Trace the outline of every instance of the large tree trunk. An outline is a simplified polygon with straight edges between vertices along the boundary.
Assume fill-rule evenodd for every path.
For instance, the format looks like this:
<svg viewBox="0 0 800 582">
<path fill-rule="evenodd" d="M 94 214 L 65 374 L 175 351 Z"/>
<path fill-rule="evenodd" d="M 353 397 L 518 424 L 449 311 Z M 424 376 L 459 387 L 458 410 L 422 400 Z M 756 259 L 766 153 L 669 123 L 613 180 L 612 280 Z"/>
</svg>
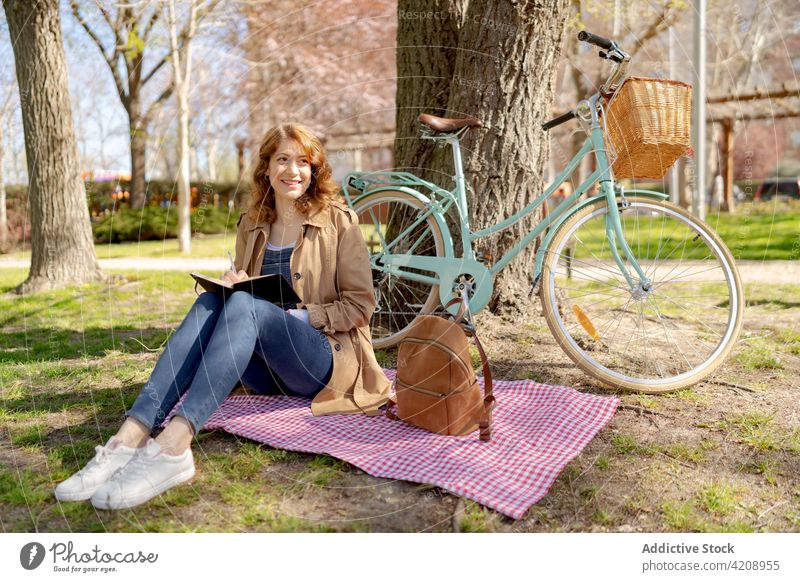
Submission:
<svg viewBox="0 0 800 582">
<path fill-rule="evenodd" d="M 440 178 L 452 175 L 452 159 L 447 151 L 442 161 L 431 156 L 423 145 L 411 146 L 404 143 L 415 138 L 410 135 L 410 122 L 422 109 L 455 117 L 474 116 L 483 121 L 484 129 L 471 130 L 461 144 L 467 183 L 477 178 L 478 190 L 470 199 L 472 229 L 477 230 L 500 221 L 522 208 L 544 189 L 543 175 L 549 151 L 549 139 L 540 126 L 548 116 L 554 88 L 554 79 L 567 12 L 568 0 L 526 1 L 470 0 L 464 15 L 445 19 L 403 19 L 402 10 L 433 10 L 416 6 L 415 2 L 400 2 L 398 37 L 398 118 L 396 156 L 399 164 L 412 167 L 424 165 L 427 170 L 439 176 L 437 183 L 450 189 L 453 181 Z M 498 274 L 489 308 L 499 312 L 517 312 L 532 296 L 533 244 Z M 497 260 L 530 229 L 538 217 L 533 215 L 497 235 L 478 242 L 479 248 Z M 457 24 L 457 42 L 449 43 L 439 36 Z M 438 48 L 443 45 L 457 47 L 455 64 L 448 64 L 454 51 Z M 446 93 L 446 111 L 438 112 L 432 108 L 440 106 Z"/>
<path fill-rule="evenodd" d="M 444 117 L 449 101 L 458 50 L 459 33 L 467 0 L 400 0 L 398 5 L 396 116 L 396 134 L 394 148 L 395 165 L 397 169 L 414 172 L 424 179 L 443 185 L 452 173 L 452 162 L 448 152 L 419 137 L 417 118 L 422 112 Z M 430 18 L 417 18 L 410 15 L 437 14 Z"/>
<path fill-rule="evenodd" d="M 105 279 L 96 259 L 84 186 L 79 173 L 60 22 L 58 0 L 3 0 L 11 38 L 16 39 L 13 44 L 21 105 L 28 167 L 32 252 L 30 273 L 27 279 L 15 291 L 23 294 L 73 283 L 80 283 Z"/>
</svg>

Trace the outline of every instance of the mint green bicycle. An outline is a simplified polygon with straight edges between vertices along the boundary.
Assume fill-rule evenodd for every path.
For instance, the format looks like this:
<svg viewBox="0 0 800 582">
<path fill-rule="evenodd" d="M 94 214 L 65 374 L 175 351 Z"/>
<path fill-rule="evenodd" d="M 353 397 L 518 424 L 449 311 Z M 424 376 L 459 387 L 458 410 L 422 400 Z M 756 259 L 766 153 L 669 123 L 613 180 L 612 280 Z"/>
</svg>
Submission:
<svg viewBox="0 0 800 582">
<path fill-rule="evenodd" d="M 625 190 L 615 181 L 606 151 L 602 107 L 624 81 L 630 58 L 615 42 L 581 31 L 579 39 L 602 47 L 601 56 L 615 63 L 611 74 L 598 93 L 580 102 L 575 109 L 544 124 L 546 130 L 577 117 L 588 135 L 585 144 L 544 193 L 508 219 L 478 231 L 472 231 L 459 140 L 470 128 L 482 126 L 476 118 L 447 119 L 421 114 L 422 138 L 451 146 L 455 168 L 454 187 L 450 192 L 407 172 L 353 172 L 343 178 L 343 195 L 358 216 L 370 250 L 377 307 L 370 324 L 376 348 L 386 348 L 399 342 L 416 316 L 434 312 L 460 293 L 467 298 L 473 314 L 486 307 L 492 294 L 494 276 L 538 236 L 543 235 L 532 270 L 532 284 L 539 287 L 545 319 L 558 344 L 582 370 L 610 386 L 650 393 L 664 392 L 690 386 L 711 374 L 727 357 L 741 330 L 744 299 L 741 281 L 729 249 L 706 224 L 669 202 L 663 193 L 644 190 Z M 545 204 L 586 155 L 595 155 L 596 169 L 580 186 L 491 266 L 475 255 L 474 241 L 505 229 Z M 458 257 L 447 221 L 448 212 L 458 226 L 464 252 Z M 581 196 L 599 181 L 599 194 L 580 200 Z"/>
</svg>

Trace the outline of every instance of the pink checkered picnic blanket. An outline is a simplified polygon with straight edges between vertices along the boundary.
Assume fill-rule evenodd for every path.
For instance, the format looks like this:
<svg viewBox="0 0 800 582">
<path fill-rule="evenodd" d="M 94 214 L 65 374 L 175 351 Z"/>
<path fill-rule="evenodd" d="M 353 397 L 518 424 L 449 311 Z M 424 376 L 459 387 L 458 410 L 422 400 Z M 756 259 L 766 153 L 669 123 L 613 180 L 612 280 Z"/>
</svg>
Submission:
<svg viewBox="0 0 800 582">
<path fill-rule="evenodd" d="M 612 418 L 619 402 L 618 398 L 581 393 L 569 387 L 547 385 L 522 380 L 494 382 L 494 391 L 497 403 L 494 412 L 492 437 L 489 443 L 479 441 L 477 432 L 462 436 L 444 436 L 381 416 L 349 415 L 312 416 L 308 399 L 283 396 L 234 395 L 228 397 L 208 420 L 203 429 L 219 429 L 282 449 L 328 454 L 352 464 L 374 476 L 431 484 L 483 504 L 515 519 L 521 519 L 529 507 L 543 498 L 560 472 Z M 387 376 L 392 380 L 395 370 L 386 370 Z"/>
</svg>

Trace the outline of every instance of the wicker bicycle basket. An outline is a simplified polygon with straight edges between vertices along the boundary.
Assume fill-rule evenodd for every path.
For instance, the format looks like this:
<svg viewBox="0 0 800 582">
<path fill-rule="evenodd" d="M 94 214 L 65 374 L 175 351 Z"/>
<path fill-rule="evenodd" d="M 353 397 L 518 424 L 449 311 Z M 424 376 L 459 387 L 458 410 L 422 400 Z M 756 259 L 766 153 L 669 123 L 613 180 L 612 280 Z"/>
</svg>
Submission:
<svg viewBox="0 0 800 582">
<path fill-rule="evenodd" d="M 616 156 L 612 166 L 615 178 L 661 179 L 678 158 L 690 148 L 691 106 L 692 86 L 679 81 L 636 77 L 629 77 L 614 96 L 606 109 L 607 139 Z"/>
</svg>

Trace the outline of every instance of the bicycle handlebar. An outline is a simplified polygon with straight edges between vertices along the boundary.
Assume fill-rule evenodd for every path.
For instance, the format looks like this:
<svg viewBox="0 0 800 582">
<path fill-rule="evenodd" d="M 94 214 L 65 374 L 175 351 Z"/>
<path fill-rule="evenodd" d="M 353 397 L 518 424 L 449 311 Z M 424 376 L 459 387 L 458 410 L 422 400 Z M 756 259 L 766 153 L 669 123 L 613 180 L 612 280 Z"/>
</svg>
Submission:
<svg viewBox="0 0 800 582">
<path fill-rule="evenodd" d="M 612 40 L 590 33 L 586 31 L 580 31 L 577 37 L 579 41 L 586 42 L 607 50 L 610 50 L 615 44 Z"/>
<path fill-rule="evenodd" d="M 609 77 L 601 87 L 599 93 L 605 98 L 610 98 L 616 91 L 626 76 L 630 56 L 625 52 L 612 40 L 584 31 L 580 31 L 577 36 L 578 40 L 595 45 L 604 49 L 598 53 L 600 57 L 616 63 Z M 558 116 L 542 124 L 542 129 L 546 131 L 576 117 L 574 110 Z"/>
<path fill-rule="evenodd" d="M 576 114 L 574 110 L 567 112 L 542 124 L 542 129 L 546 131 L 561 124 L 574 118 Z"/>
</svg>

